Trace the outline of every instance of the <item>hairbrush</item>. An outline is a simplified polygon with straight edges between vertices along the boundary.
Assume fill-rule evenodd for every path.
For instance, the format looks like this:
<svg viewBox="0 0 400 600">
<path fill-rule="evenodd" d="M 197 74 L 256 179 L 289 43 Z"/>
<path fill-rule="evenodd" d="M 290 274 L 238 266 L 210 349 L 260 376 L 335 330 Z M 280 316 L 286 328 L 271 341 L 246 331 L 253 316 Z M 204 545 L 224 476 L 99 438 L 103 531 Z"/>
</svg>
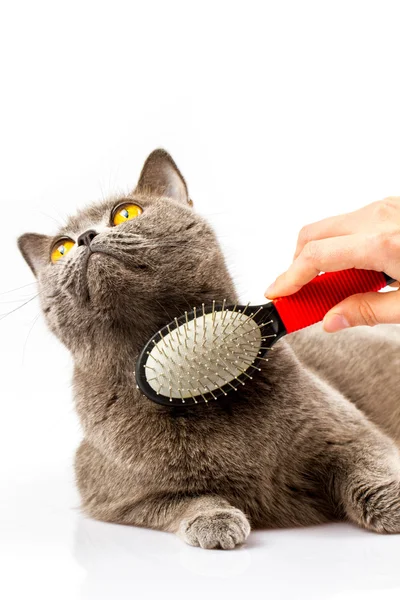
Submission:
<svg viewBox="0 0 400 600">
<path fill-rule="evenodd" d="M 230 394 L 254 378 L 268 360 L 267 355 L 273 345 L 283 336 L 304 328 L 322 320 L 326 313 L 339 302 L 354 294 L 378 290 L 395 281 L 384 273 L 366 270 L 350 269 L 333 273 L 326 273 L 319 275 L 293 295 L 282 297 L 263 305 L 226 305 L 226 301 L 214 302 L 208 306 L 202 305 L 176 318 L 152 336 L 141 351 L 136 366 L 136 377 L 138 388 L 151 400 L 162 405 L 186 407 L 215 401 L 218 397 Z"/>
</svg>

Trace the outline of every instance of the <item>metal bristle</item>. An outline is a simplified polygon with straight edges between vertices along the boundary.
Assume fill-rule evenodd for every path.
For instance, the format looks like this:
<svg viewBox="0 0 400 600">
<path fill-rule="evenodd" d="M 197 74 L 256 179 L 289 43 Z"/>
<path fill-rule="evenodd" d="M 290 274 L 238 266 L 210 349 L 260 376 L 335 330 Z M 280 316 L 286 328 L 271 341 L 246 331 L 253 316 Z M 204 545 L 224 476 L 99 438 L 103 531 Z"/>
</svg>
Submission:
<svg viewBox="0 0 400 600">
<path fill-rule="evenodd" d="M 246 380 L 252 379 L 249 369 L 261 370 L 254 362 L 263 358 L 259 355 L 266 349 L 264 342 L 269 338 L 276 337 L 276 334 L 264 335 L 262 329 L 271 324 L 271 321 L 258 324 L 254 319 L 258 315 L 259 309 L 253 314 L 246 313 L 249 304 L 242 310 L 227 309 L 225 299 L 220 310 L 213 301 L 210 313 L 206 311 L 203 303 L 200 310 L 193 308 L 193 320 L 189 319 L 187 311 L 181 321 L 175 318 L 173 324 L 166 327 L 150 349 L 145 367 L 147 381 L 157 394 L 166 396 L 170 402 L 177 400 L 183 404 L 189 399 L 195 403 L 216 399 L 215 391 L 221 389 L 225 396 L 228 390 L 236 391 L 239 385 L 244 385 Z"/>
</svg>

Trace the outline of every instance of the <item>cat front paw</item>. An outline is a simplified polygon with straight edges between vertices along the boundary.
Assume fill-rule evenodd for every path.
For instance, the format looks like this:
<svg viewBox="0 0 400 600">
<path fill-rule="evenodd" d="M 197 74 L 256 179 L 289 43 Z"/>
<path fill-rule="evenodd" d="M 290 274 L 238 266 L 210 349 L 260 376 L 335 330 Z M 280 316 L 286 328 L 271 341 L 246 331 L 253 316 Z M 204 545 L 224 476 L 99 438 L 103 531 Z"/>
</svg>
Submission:
<svg viewBox="0 0 400 600">
<path fill-rule="evenodd" d="M 239 545 L 244 543 L 250 532 L 250 525 L 246 517 L 239 509 L 218 509 L 201 512 L 193 518 L 183 521 L 180 528 L 180 535 L 188 544 L 206 549 L 213 549 L 217 548 L 226 549 L 232 549 Z"/>
<path fill-rule="evenodd" d="M 359 524 L 367 529 L 380 533 L 387 533 L 396 534 L 400 533 L 400 482 L 394 480 L 393 482 L 380 485 L 374 485 L 366 487 L 353 494 L 354 501 L 349 512 L 349 516 Z"/>
</svg>

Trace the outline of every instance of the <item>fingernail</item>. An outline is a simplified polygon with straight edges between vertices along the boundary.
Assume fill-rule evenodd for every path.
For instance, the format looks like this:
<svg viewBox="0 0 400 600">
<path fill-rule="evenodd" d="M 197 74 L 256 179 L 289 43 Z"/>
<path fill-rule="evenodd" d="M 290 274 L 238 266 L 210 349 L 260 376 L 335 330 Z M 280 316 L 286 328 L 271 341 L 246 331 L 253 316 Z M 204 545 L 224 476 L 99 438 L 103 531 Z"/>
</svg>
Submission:
<svg viewBox="0 0 400 600">
<path fill-rule="evenodd" d="M 267 298 L 271 297 L 270 295 L 272 294 L 275 286 L 276 281 L 275 281 L 268 287 L 264 294 L 265 297 Z"/>
<path fill-rule="evenodd" d="M 351 326 L 347 319 L 343 315 L 334 313 L 332 314 L 326 315 L 323 321 L 323 326 L 326 332 L 331 333 L 342 330 Z"/>
</svg>

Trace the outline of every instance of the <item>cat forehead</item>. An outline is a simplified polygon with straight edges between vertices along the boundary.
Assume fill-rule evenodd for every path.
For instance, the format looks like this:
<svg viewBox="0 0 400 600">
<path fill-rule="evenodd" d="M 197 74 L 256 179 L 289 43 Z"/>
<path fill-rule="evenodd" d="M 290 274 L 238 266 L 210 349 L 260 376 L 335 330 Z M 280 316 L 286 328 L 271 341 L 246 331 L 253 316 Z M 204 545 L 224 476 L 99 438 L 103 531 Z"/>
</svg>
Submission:
<svg viewBox="0 0 400 600">
<path fill-rule="evenodd" d="M 94 229 L 99 232 L 110 226 L 110 222 L 112 211 L 120 204 L 127 202 L 134 202 L 135 199 L 124 196 L 112 198 L 101 202 L 98 202 L 78 211 L 75 215 L 69 217 L 65 226 L 60 233 L 63 234 L 76 236 L 89 229 Z"/>
<path fill-rule="evenodd" d="M 88 210 L 84 210 L 80 211 L 69 219 L 65 228 L 67 232 L 78 235 L 80 233 L 89 229 L 95 229 L 99 231 L 105 227 L 110 225 L 110 212 L 113 207 L 105 207 L 104 205 L 101 207 L 94 207 Z"/>
<path fill-rule="evenodd" d="M 117 207 L 126 203 L 131 203 L 138 204 L 142 209 L 146 210 L 151 207 L 155 207 L 160 218 L 165 218 L 173 208 L 174 218 L 182 218 L 190 216 L 192 220 L 194 215 L 193 209 L 189 206 L 162 196 L 152 196 L 145 194 L 140 194 L 135 193 L 127 195 L 119 195 L 88 206 L 80 210 L 74 215 L 68 218 L 66 224 L 58 233 L 57 237 L 63 236 L 76 238 L 82 233 L 90 229 L 94 229 L 99 233 L 111 227 L 111 221 L 113 212 Z"/>
</svg>

